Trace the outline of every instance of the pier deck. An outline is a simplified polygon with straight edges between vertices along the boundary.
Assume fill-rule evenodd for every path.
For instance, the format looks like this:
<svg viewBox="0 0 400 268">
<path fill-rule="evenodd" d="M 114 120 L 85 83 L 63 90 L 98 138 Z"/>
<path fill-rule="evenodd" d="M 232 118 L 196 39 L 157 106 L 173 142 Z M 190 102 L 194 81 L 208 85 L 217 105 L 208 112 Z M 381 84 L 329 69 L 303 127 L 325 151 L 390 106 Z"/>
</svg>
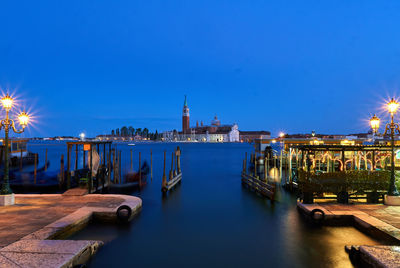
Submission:
<svg viewBox="0 0 400 268">
<path fill-rule="evenodd" d="M 34 267 L 71 267 L 85 261 L 102 245 L 102 241 L 86 241 L 56 240 L 67 236 L 71 233 L 83 228 L 94 218 L 103 221 L 117 221 L 117 211 L 120 206 L 128 206 L 132 212 L 129 216 L 130 221 L 141 208 L 141 199 L 132 196 L 116 195 L 75 195 L 51 194 L 47 195 L 43 194 L 15 195 L 15 206 L 0 207 L 0 267 L 23 267 L 27 266 Z"/>
<path fill-rule="evenodd" d="M 347 205 L 341 204 L 303 204 L 299 201 L 297 205 L 300 211 L 309 217 L 314 208 L 324 211 L 325 217 L 321 224 L 333 225 L 338 224 L 342 225 L 345 223 L 356 227 L 372 236 L 379 238 L 387 239 L 387 246 L 351 246 L 346 249 L 351 254 L 357 254 L 359 259 L 363 262 L 374 267 L 400 267 L 400 252 L 399 248 L 400 242 L 400 206 L 388 206 L 381 204 L 351 204 Z"/>
</svg>

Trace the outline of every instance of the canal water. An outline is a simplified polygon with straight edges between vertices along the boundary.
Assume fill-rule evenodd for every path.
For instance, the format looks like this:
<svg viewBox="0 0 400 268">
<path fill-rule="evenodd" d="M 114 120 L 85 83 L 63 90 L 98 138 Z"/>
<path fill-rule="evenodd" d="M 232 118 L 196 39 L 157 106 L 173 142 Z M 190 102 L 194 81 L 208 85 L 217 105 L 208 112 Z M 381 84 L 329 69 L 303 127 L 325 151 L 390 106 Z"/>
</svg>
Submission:
<svg viewBox="0 0 400 268">
<path fill-rule="evenodd" d="M 69 239 L 95 239 L 105 241 L 104 245 L 90 262 L 88 267 L 250 267 L 254 266 L 271 267 L 353 267 L 344 249 L 344 245 L 381 244 L 351 227 L 314 227 L 307 225 L 296 210 L 296 198 L 282 190 L 278 192 L 277 200 L 274 204 L 242 186 L 240 175 L 245 152 L 251 153 L 254 149 L 248 144 L 221 144 L 181 143 L 182 157 L 181 161 L 183 176 L 182 183 L 164 198 L 161 193 L 162 164 L 163 150 L 167 151 L 169 167 L 171 153 L 178 144 L 166 143 L 150 143 L 131 146 L 118 143 L 117 148 L 122 151 L 123 165 L 127 171 L 130 165 L 130 149 L 134 151 L 134 163 L 137 168 L 137 153 L 142 151 L 142 159 L 149 161 L 152 149 L 154 165 L 153 180 L 148 179 L 148 184 L 141 192 L 133 193 L 143 199 L 143 210 L 128 226 L 119 226 L 94 223 Z M 66 144 L 30 144 L 29 150 L 42 154 L 47 147 L 49 150 L 49 158 L 56 163 L 53 168 L 59 167 L 60 153 L 65 152 Z"/>
</svg>

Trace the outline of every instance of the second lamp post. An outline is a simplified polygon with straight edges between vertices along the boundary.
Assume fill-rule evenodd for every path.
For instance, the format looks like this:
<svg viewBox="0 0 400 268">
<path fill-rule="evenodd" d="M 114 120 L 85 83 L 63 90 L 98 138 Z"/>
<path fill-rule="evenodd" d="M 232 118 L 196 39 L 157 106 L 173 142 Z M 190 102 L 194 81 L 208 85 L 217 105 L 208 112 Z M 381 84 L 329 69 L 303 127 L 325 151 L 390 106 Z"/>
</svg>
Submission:
<svg viewBox="0 0 400 268">
<path fill-rule="evenodd" d="M 393 97 L 387 104 L 387 109 L 391 117 L 391 121 L 385 125 L 385 130 L 383 136 L 390 134 L 391 140 L 391 170 L 390 181 L 389 185 L 388 196 L 398 196 L 399 194 L 395 184 L 395 164 L 394 141 L 394 136 L 396 133 L 400 134 L 400 129 L 399 124 L 394 122 L 394 116 L 399 108 L 399 104 Z M 373 129 L 374 134 L 378 134 L 378 131 L 380 123 L 380 119 L 375 115 L 370 119 L 371 128 Z"/>
</svg>

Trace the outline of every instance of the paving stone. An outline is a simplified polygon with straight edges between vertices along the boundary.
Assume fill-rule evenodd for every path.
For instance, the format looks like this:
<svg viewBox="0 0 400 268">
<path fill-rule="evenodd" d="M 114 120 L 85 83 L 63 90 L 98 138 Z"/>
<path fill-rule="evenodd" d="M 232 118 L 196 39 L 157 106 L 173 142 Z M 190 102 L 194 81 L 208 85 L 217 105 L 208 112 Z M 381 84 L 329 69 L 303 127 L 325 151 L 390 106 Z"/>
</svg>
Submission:
<svg viewBox="0 0 400 268">
<path fill-rule="evenodd" d="M 114 217 L 116 209 L 123 203 L 129 203 L 134 210 L 141 206 L 141 200 L 131 196 L 111 195 L 64 196 L 57 194 L 53 195 L 45 194 L 41 195 L 37 194 L 30 194 L 26 195 L 16 194 L 16 205 L 4 207 L 0 207 L 0 247 L 6 246 L 20 239 L 45 239 L 54 234 L 59 229 L 64 228 L 69 225 L 79 224 L 88 220 L 94 212 L 98 211 L 100 216 L 104 215 Z M 9 230 L 12 225 L 12 231 Z"/>
<path fill-rule="evenodd" d="M 93 241 L 78 240 L 20 240 L 4 248 L 0 249 L 0 252 L 17 252 L 24 253 L 22 252 L 37 253 L 48 253 L 71 254 L 77 254 L 87 248 L 92 246 Z"/>
<path fill-rule="evenodd" d="M 0 267 L 3 268 L 19 268 L 22 266 L 19 266 L 15 263 L 0 254 Z"/>
<path fill-rule="evenodd" d="M 74 255 L 70 254 L 57 254 L 35 253 L 27 253 L 7 252 L 3 252 L 0 254 L 9 259 L 10 259 L 20 267 L 33 268 L 43 268 L 66 267 L 72 267 L 72 262 Z"/>
<path fill-rule="evenodd" d="M 400 247 L 396 246 L 360 246 L 360 251 L 364 260 L 371 264 L 375 265 L 379 267 L 400 267 Z"/>
<path fill-rule="evenodd" d="M 55 228 L 45 227 L 33 233 L 27 234 L 29 235 L 25 236 L 22 238 L 20 239 L 27 240 L 43 240 L 47 239 L 59 231 L 60 231 L 60 228 Z"/>
</svg>

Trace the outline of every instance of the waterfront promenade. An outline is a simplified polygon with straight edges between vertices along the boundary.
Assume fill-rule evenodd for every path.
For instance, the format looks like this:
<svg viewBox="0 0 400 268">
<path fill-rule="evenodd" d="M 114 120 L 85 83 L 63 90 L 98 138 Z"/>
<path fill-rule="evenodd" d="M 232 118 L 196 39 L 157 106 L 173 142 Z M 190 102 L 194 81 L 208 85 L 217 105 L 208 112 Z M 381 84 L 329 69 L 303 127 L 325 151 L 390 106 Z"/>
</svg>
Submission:
<svg viewBox="0 0 400 268">
<path fill-rule="evenodd" d="M 79 192 L 74 193 L 43 195 L 34 194 L 14 196 L 17 204 L 0 208 L 0 267 L 71 267 L 75 265 L 85 263 L 97 250 L 103 243 L 99 241 L 89 241 L 57 240 L 67 238 L 70 234 L 84 228 L 93 219 L 101 221 L 117 221 L 117 209 L 122 206 L 128 206 L 132 211 L 127 220 L 131 220 L 141 209 L 141 199 L 132 196 L 114 195 L 99 195 L 95 194 L 85 195 Z"/>
</svg>

